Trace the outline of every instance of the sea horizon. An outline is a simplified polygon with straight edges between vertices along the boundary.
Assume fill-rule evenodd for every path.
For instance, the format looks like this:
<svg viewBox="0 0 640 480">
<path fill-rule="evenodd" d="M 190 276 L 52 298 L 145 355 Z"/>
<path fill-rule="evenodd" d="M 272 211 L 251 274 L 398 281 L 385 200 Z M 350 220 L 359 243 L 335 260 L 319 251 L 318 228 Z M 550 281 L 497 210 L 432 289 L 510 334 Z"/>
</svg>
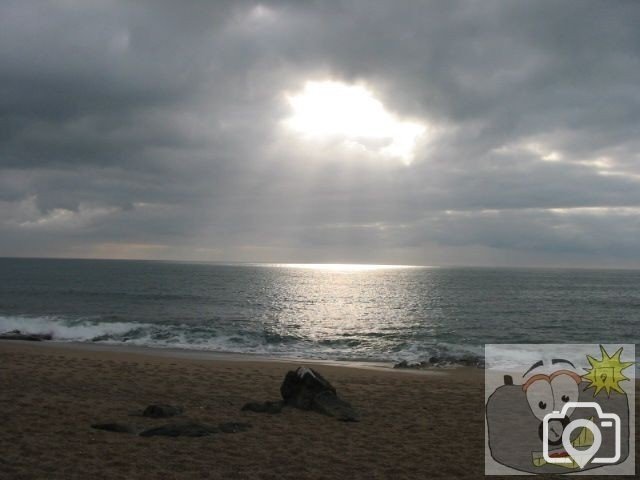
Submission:
<svg viewBox="0 0 640 480">
<path fill-rule="evenodd" d="M 461 264 L 425 264 L 385 263 L 372 263 L 352 261 L 345 262 L 329 261 L 325 262 L 273 261 L 267 261 L 253 260 L 249 261 L 239 260 L 201 260 L 170 258 L 121 258 L 99 257 L 77 257 L 71 256 L 67 257 L 47 256 L 0 256 L 0 260 L 18 259 L 23 260 L 59 260 L 82 261 L 147 262 L 154 262 L 200 264 L 239 266 L 300 267 L 309 268 L 329 266 L 355 266 L 389 268 L 413 268 L 436 269 L 440 268 L 463 269 L 490 269 L 503 270 L 516 269 L 549 270 L 609 270 L 613 271 L 620 270 L 640 271 L 640 266 L 611 266 L 589 265 L 553 265 L 527 264 L 502 265 L 482 264 L 475 265 Z"/>
<path fill-rule="evenodd" d="M 242 262 L 203 262 L 147 260 L 0 258 L 0 331 L 20 330 L 26 333 L 51 335 L 54 341 L 83 342 L 330 360 L 482 365 L 485 343 L 550 343 L 603 342 L 635 337 L 634 324 L 640 305 L 640 274 L 637 270 L 509 267 L 429 267 L 358 264 L 293 264 Z"/>
</svg>

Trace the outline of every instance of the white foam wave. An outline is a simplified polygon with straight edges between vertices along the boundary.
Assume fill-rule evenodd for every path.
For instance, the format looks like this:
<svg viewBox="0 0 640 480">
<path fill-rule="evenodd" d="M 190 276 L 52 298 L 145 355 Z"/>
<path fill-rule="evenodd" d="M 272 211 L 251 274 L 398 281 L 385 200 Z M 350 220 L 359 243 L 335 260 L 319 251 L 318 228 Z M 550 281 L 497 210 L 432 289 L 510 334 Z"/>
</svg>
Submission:
<svg viewBox="0 0 640 480">
<path fill-rule="evenodd" d="M 32 317 L 10 316 L 0 316 L 0 332 L 19 330 L 24 333 L 35 334 L 50 334 L 54 339 L 72 341 L 82 341 L 91 340 L 97 337 L 108 335 L 122 335 L 134 329 L 148 327 L 152 325 L 121 322 L 106 323 L 106 322 L 77 321 L 67 320 L 56 317 Z"/>
<path fill-rule="evenodd" d="M 55 341 L 99 342 L 109 344 L 124 344 L 160 348 L 171 348 L 223 352 L 261 354 L 266 355 L 337 360 L 382 361 L 396 362 L 400 360 L 418 362 L 437 358 L 439 362 L 469 364 L 480 363 L 483 358 L 482 346 L 445 344 L 428 344 L 418 341 L 405 345 L 399 351 L 393 348 L 391 343 L 385 347 L 381 345 L 372 346 L 365 343 L 354 346 L 341 340 L 317 342 L 309 339 L 275 335 L 259 331 L 219 331 L 213 326 L 177 324 L 157 324 L 126 322 L 110 322 L 87 318 L 81 319 L 71 319 L 54 316 L 29 317 L 0 315 L 0 332 L 16 330 L 31 334 L 50 334 Z"/>
</svg>

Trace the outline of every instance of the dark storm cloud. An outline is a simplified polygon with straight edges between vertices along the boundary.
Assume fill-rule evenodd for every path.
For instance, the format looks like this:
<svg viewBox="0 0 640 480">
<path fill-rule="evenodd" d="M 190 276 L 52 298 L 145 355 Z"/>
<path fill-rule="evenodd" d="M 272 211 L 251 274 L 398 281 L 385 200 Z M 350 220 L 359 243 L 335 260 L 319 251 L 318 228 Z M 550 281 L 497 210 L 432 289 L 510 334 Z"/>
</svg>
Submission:
<svg viewBox="0 0 640 480">
<path fill-rule="evenodd" d="M 339 2 L 135 2 L 66 0 L 46 2 L 4 2 L 0 8 L 0 254 L 294 261 L 362 261 L 366 262 L 627 265 L 640 254 L 640 167 L 640 28 L 640 8 L 636 2 L 351 1 Z M 300 90 L 307 79 L 366 83 L 389 110 L 404 118 L 421 119 L 430 125 L 429 142 L 418 147 L 412 164 L 356 158 L 334 146 L 307 143 L 285 132 L 279 124 L 289 113 L 283 94 Z"/>
</svg>

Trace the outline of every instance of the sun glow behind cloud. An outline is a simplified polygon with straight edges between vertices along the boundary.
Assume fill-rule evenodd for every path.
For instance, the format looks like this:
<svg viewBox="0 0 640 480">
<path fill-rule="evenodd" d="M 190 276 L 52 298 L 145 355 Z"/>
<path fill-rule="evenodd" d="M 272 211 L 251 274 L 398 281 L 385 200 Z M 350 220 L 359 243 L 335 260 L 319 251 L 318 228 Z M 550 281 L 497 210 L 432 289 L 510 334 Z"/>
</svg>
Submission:
<svg viewBox="0 0 640 480">
<path fill-rule="evenodd" d="M 404 121 L 388 111 L 369 89 L 360 85 L 351 85 L 334 81 L 311 81 L 306 83 L 302 91 L 286 97 L 293 114 L 284 122 L 287 127 L 307 139 L 320 141 L 330 139 L 337 140 L 345 146 L 387 157 L 398 159 L 409 165 L 414 159 L 416 144 L 426 131 L 426 126 L 418 122 Z"/>
</svg>

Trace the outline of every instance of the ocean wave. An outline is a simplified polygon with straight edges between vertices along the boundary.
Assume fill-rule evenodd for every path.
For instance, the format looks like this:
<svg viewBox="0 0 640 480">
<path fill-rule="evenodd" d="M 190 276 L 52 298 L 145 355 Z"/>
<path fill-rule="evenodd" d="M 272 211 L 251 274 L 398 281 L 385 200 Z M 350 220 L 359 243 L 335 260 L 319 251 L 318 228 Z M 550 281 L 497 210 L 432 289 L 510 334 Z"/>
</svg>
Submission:
<svg viewBox="0 0 640 480">
<path fill-rule="evenodd" d="M 428 362 L 441 364 L 482 365 L 484 357 L 482 346 L 465 346 L 442 343 L 428 345 L 421 342 L 398 342 L 380 335 L 345 336 L 338 334 L 334 338 L 312 339 L 262 329 L 248 330 L 246 324 L 230 331 L 228 325 L 218 328 L 214 326 L 177 324 L 157 324 L 106 320 L 102 318 L 82 318 L 74 319 L 51 316 L 30 317 L 26 316 L 0 316 L 0 332 L 19 330 L 24 333 L 52 335 L 52 341 L 67 342 L 91 342 L 107 344 L 122 344 L 160 348 L 171 348 L 223 352 L 259 354 L 300 358 L 352 361 L 399 362 L 404 360 L 413 363 Z"/>
<path fill-rule="evenodd" d="M 0 316 L 0 332 L 19 330 L 24 333 L 35 334 L 49 334 L 55 339 L 59 340 L 74 341 L 86 341 L 104 335 L 123 335 L 135 328 L 147 326 L 144 324 L 135 324 L 124 322 L 96 322 L 84 320 L 75 320 L 63 319 L 53 316 L 34 317 L 12 316 Z"/>
<path fill-rule="evenodd" d="M 420 366 L 453 366 L 458 365 L 467 366 L 484 367 L 484 345 L 463 344 L 465 345 L 442 342 L 434 343 L 412 342 L 406 342 L 399 351 L 397 355 L 399 360 L 398 364 Z"/>
</svg>

